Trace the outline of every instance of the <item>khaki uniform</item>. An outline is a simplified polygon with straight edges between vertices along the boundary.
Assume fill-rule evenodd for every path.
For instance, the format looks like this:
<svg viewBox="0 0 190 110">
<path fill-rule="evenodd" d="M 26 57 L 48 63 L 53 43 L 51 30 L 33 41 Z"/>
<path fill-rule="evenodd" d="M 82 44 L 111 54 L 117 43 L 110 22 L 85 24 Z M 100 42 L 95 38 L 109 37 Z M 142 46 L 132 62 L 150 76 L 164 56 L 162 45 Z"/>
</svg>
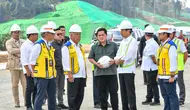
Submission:
<svg viewBox="0 0 190 110">
<path fill-rule="evenodd" d="M 26 80 L 23 73 L 21 68 L 20 53 L 20 48 L 22 44 L 24 41 L 25 40 L 21 39 L 18 41 L 16 41 L 16 40 L 12 38 L 10 39 L 6 42 L 6 48 L 8 52 L 8 56 L 7 69 L 9 69 L 11 74 L 12 88 L 13 95 L 15 102 L 16 105 L 20 105 L 19 96 L 19 90 L 18 90 L 19 88 L 18 83 L 19 85 L 19 81 L 20 79 L 21 83 L 23 90 L 23 96 L 25 101 L 25 96 L 26 84 Z"/>
</svg>

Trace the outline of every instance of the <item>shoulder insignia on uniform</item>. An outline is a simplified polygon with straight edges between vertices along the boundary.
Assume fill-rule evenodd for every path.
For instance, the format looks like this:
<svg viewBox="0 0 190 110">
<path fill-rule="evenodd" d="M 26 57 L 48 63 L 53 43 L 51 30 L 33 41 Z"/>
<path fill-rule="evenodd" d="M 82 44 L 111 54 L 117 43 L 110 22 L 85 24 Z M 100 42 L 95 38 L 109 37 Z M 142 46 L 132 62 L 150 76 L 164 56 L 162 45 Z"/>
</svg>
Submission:
<svg viewBox="0 0 190 110">
<path fill-rule="evenodd" d="M 44 43 L 44 40 L 43 41 L 42 39 L 38 41 L 34 44 L 39 44 Z"/>
<path fill-rule="evenodd" d="M 169 43 L 172 47 L 172 45 L 176 47 L 177 50 L 177 47 L 175 43 L 171 40 L 169 42 L 168 40 L 168 45 Z"/>
<path fill-rule="evenodd" d="M 67 41 L 64 45 L 68 47 L 71 46 L 72 43 L 69 41 Z"/>
</svg>

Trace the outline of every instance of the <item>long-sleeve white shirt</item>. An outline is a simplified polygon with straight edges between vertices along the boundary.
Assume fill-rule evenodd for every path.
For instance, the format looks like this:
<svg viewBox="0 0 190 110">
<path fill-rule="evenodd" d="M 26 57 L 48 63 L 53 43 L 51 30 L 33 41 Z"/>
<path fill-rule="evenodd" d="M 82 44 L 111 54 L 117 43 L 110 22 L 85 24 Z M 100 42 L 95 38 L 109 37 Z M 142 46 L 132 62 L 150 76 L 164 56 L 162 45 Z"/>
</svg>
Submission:
<svg viewBox="0 0 190 110">
<path fill-rule="evenodd" d="M 145 71 L 152 71 L 150 70 L 154 71 L 158 69 L 157 64 L 154 63 L 151 57 L 152 57 L 152 55 L 156 57 L 157 50 L 159 47 L 158 43 L 152 38 L 146 41 L 146 45 L 144 49 L 143 54 L 142 62 L 141 69 Z"/>
<path fill-rule="evenodd" d="M 74 74 L 73 75 L 74 78 L 86 78 L 86 73 L 84 60 L 83 55 L 81 51 L 79 43 L 77 46 L 71 39 L 70 41 L 76 50 L 77 55 L 78 57 L 79 69 L 80 69 L 78 73 Z M 70 64 L 70 60 L 69 60 L 70 58 L 69 51 L 67 46 L 64 46 L 62 49 L 62 58 L 63 70 L 66 71 L 71 71 Z M 67 74 L 66 77 L 67 78 L 68 78 Z"/>
<path fill-rule="evenodd" d="M 39 44 L 35 44 L 32 49 L 30 56 L 29 61 L 31 65 L 35 65 L 38 57 L 39 57 L 41 50 L 41 45 Z M 47 47 L 48 48 L 49 48 L 51 44 L 49 43 L 51 42 L 48 42 L 42 38 L 42 41 L 43 39 L 45 43 Z"/>
<path fill-rule="evenodd" d="M 28 39 L 22 44 L 21 49 L 21 62 L 23 70 L 23 73 L 26 74 L 26 68 L 25 70 L 24 66 L 28 65 L 28 67 L 32 73 L 32 70 L 31 66 L 29 62 L 29 61 L 30 56 L 31 52 L 32 47 L 33 49 L 34 43 Z"/>
<path fill-rule="evenodd" d="M 118 50 L 117 54 L 115 58 L 116 59 L 120 58 L 121 60 L 125 60 L 124 61 L 123 65 L 130 65 L 132 66 L 130 66 L 126 68 L 117 67 L 119 68 L 117 69 L 119 74 L 128 73 L 135 73 L 136 68 L 135 63 L 135 61 L 137 57 L 137 53 L 138 45 L 137 41 L 133 36 L 129 36 L 129 37 L 122 40 L 120 44 L 120 46 Z M 134 64 L 132 65 L 130 64 Z"/>
<path fill-rule="evenodd" d="M 177 51 L 176 47 L 172 45 L 169 49 L 169 53 L 170 65 L 170 72 L 176 72 L 177 68 Z M 169 76 L 158 76 L 158 78 L 163 79 L 168 79 L 171 77 Z M 167 39 L 165 42 L 161 42 L 161 45 L 164 46 L 165 44 L 165 43 L 169 42 L 167 41 L 171 39 Z M 177 75 L 174 77 L 177 78 Z"/>
</svg>

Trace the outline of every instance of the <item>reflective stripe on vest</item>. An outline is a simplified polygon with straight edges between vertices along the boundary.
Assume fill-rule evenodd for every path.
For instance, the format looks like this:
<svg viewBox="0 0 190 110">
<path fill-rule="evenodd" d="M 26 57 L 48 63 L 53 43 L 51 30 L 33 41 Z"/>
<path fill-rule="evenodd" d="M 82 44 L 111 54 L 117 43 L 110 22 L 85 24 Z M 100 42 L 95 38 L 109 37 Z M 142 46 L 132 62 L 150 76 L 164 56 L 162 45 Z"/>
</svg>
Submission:
<svg viewBox="0 0 190 110">
<path fill-rule="evenodd" d="M 128 49 L 130 44 L 134 38 L 132 37 L 128 44 L 126 46 L 123 46 L 123 44 L 119 52 L 121 55 L 122 52 L 120 51 L 124 50 L 125 47 L 126 47 L 125 55 L 128 53 Z M 121 68 L 127 68 L 134 65 L 136 60 L 135 60 L 130 64 L 124 65 L 120 65 Z"/>
<path fill-rule="evenodd" d="M 183 43 L 183 41 L 179 39 L 176 38 L 174 41 L 174 42 L 177 46 L 178 60 L 178 70 L 184 70 L 184 53 L 181 52 L 180 47 L 181 43 Z"/>
</svg>

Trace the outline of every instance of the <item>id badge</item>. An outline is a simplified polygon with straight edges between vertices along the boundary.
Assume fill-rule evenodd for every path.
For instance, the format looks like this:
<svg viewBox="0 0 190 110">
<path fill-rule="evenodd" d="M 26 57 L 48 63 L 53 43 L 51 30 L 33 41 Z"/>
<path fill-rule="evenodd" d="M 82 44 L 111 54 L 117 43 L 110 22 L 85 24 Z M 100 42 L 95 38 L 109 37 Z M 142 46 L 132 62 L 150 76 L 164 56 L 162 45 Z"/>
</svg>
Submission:
<svg viewBox="0 0 190 110">
<path fill-rule="evenodd" d="M 49 66 L 53 66 L 53 60 L 49 60 Z"/>
</svg>

